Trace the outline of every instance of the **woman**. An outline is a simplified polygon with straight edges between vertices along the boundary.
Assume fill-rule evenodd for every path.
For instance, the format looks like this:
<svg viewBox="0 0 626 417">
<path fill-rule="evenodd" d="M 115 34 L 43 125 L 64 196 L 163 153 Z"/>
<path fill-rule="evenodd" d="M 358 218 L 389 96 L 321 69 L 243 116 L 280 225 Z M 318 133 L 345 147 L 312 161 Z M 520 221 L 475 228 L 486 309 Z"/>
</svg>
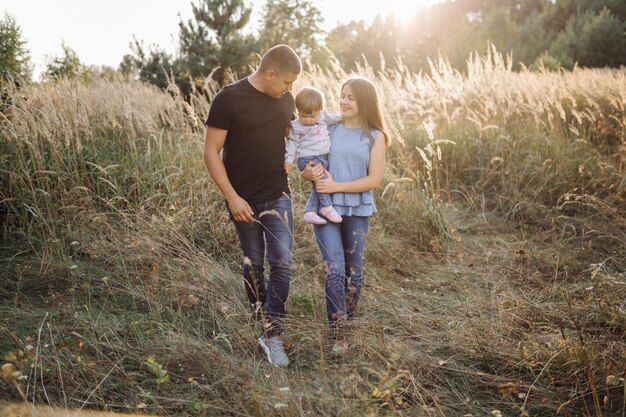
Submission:
<svg viewBox="0 0 626 417">
<path fill-rule="evenodd" d="M 330 128 L 331 149 L 328 160 L 330 170 L 325 173 L 321 165 L 308 164 L 302 174 L 305 179 L 314 181 L 318 193 L 332 194 L 333 205 L 343 218 L 342 222 L 314 226 L 314 231 L 326 268 L 325 294 L 328 320 L 334 336 L 333 352 L 340 353 L 346 352 L 349 347 L 343 336 L 342 327 L 346 321 L 354 319 L 362 285 L 362 267 L 365 241 L 368 231 L 369 217 L 376 212 L 372 194 L 372 190 L 380 186 L 384 167 L 385 149 L 391 140 L 386 130 L 374 85 L 367 79 L 358 77 L 347 80 L 342 86 L 340 105 L 342 123 Z"/>
</svg>

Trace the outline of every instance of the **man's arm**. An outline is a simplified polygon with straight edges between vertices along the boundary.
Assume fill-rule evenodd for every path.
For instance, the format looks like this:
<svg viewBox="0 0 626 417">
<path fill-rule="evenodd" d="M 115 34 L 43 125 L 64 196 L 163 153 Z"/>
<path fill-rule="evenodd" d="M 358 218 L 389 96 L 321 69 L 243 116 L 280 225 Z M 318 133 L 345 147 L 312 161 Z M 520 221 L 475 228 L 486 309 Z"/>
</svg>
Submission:
<svg viewBox="0 0 626 417">
<path fill-rule="evenodd" d="M 228 177 L 224 164 L 219 155 L 224 145 L 226 138 L 227 130 L 219 129 L 211 126 L 207 126 L 203 155 L 204 162 L 211 177 L 218 187 L 225 198 L 235 221 L 254 222 L 253 211 L 247 202 L 238 195 L 232 186 Z"/>
</svg>

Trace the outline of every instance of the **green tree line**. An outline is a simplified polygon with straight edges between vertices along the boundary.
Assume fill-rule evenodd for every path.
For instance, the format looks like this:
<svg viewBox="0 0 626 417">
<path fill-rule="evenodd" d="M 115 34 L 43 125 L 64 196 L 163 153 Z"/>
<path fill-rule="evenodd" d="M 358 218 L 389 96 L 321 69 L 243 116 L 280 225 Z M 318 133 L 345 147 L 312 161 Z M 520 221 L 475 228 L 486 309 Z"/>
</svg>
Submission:
<svg viewBox="0 0 626 417">
<path fill-rule="evenodd" d="M 339 25 L 326 33 L 322 28 L 324 16 L 312 0 L 266 0 L 258 32 L 253 34 L 248 31 L 252 10 L 243 0 L 195 0 L 191 3 L 193 19 L 179 21 L 179 38 L 177 51 L 172 55 L 156 45 L 146 47 L 142 41 L 134 38 L 118 69 L 86 67 L 69 46 L 63 45 L 64 55 L 50 60 L 44 72 L 44 77 L 78 76 L 94 72 L 121 72 L 127 76 L 163 87 L 172 78 L 185 94 L 202 85 L 208 75 L 221 82 L 249 72 L 249 66 L 256 64 L 256 56 L 274 44 L 285 43 L 293 46 L 307 62 L 323 67 L 337 61 L 346 69 L 351 69 L 364 60 L 376 69 L 400 64 L 413 71 L 428 70 L 428 57 L 444 56 L 456 69 L 464 70 L 467 57 L 472 51 L 483 52 L 492 43 L 498 50 L 511 53 L 516 66 L 572 69 L 575 65 L 587 67 L 618 67 L 626 64 L 626 3 L 622 0 L 466 0 L 446 1 L 421 10 L 401 26 L 393 15 L 376 17 L 373 22 L 355 21 Z M 6 13 L 0 24 L 0 76 L 19 76 L 29 80 L 32 72 L 27 49 L 17 22 Z"/>
</svg>

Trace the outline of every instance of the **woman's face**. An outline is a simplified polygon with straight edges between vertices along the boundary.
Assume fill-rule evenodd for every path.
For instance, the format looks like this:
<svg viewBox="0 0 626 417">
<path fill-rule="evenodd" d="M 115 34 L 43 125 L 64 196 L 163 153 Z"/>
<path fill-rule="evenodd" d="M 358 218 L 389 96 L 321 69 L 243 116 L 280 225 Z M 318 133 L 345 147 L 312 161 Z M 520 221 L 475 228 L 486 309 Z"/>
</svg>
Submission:
<svg viewBox="0 0 626 417">
<path fill-rule="evenodd" d="M 340 104 L 340 110 L 342 118 L 353 118 L 357 116 L 358 112 L 358 107 L 357 102 L 350 85 L 345 85 L 341 93 Z"/>
</svg>

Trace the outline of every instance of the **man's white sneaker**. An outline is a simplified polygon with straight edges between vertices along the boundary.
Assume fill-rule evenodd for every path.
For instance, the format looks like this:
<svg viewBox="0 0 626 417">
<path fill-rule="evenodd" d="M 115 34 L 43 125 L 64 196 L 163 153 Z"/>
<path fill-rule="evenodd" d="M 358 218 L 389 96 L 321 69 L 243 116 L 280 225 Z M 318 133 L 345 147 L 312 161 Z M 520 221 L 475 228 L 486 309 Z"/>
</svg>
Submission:
<svg viewBox="0 0 626 417">
<path fill-rule="evenodd" d="M 273 365 L 277 367 L 287 367 L 289 364 L 289 360 L 285 351 L 282 340 L 279 336 L 275 336 L 267 338 L 267 339 L 263 336 L 261 336 L 258 341 L 259 344 L 263 349 L 267 356 L 269 362 Z"/>
<path fill-rule="evenodd" d="M 344 341 L 336 341 L 333 346 L 331 350 L 333 354 L 339 355 L 343 355 L 344 354 L 349 350 L 349 346 L 348 342 Z"/>
</svg>

